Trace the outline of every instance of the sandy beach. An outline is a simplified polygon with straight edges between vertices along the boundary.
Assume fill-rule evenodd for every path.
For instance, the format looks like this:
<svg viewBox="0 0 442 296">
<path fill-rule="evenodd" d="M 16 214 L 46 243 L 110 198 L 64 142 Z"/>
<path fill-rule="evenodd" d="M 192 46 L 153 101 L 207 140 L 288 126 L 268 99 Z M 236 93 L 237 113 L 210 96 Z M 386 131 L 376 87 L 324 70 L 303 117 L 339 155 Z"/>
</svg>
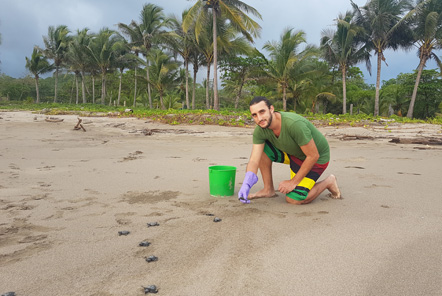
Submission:
<svg viewBox="0 0 442 296">
<path fill-rule="evenodd" d="M 331 162 L 324 175 L 335 174 L 344 199 L 334 200 L 323 193 L 311 204 L 299 206 L 287 204 L 281 192 L 277 197 L 254 200 L 248 205 L 240 203 L 236 196 L 242 182 L 251 148 L 253 128 L 189 125 L 165 125 L 145 119 L 96 117 L 82 117 L 85 130 L 73 130 L 78 121 L 76 115 L 56 115 L 60 122 L 47 122 L 47 115 L 28 112 L 0 112 L 0 295 L 13 290 L 17 296 L 80 295 L 108 296 L 113 295 L 144 295 L 143 286 L 156 285 L 160 295 L 442 295 L 442 146 L 414 143 L 391 143 L 392 138 L 442 138 L 441 126 L 426 124 L 380 124 L 367 127 L 319 127 L 331 145 Z M 228 165 L 237 167 L 234 197 L 214 197 L 209 194 L 208 166 Z M 276 185 L 289 177 L 289 167 L 274 164 L 274 181 Z M 146 262 L 145 257 L 156 255 L 159 261 Z M 251 190 L 257 191 L 263 186 L 260 180 Z M 138 246 L 141 241 L 151 242 L 146 248 Z M 222 221 L 214 224 L 213 217 L 220 217 Z M 147 227 L 151 222 L 158 222 L 159 226 Z M 129 235 L 119 235 L 119 231 L 129 231 Z"/>
</svg>

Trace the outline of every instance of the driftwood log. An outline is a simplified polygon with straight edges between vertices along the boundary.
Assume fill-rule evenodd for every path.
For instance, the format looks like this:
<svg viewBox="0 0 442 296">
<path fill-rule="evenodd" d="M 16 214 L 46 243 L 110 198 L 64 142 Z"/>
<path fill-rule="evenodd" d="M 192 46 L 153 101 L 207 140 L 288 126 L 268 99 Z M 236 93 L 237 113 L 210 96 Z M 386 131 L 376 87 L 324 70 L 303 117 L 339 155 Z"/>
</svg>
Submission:
<svg viewBox="0 0 442 296">
<path fill-rule="evenodd" d="M 82 121 L 82 119 L 78 118 L 78 122 L 74 128 L 74 130 L 78 130 L 82 129 L 85 133 L 86 131 L 86 130 L 81 123 Z"/>
<path fill-rule="evenodd" d="M 389 142 L 393 143 L 402 144 L 413 144 L 432 145 L 442 145 L 442 139 L 437 138 L 433 137 L 428 137 L 430 138 L 394 138 L 389 141 Z"/>
</svg>

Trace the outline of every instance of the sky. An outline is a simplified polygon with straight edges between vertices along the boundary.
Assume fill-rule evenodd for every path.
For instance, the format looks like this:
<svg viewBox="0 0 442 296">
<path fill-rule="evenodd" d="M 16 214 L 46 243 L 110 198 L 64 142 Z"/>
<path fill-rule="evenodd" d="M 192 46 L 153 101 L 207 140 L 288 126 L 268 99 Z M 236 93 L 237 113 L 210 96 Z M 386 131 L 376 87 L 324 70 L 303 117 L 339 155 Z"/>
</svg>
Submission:
<svg viewBox="0 0 442 296">
<path fill-rule="evenodd" d="M 25 57 L 30 57 L 34 46 L 44 47 L 43 36 L 47 36 L 49 26 L 67 25 L 72 33 L 87 27 L 93 32 L 97 32 L 104 27 L 117 30 L 117 23 L 129 24 L 133 20 L 139 22 L 139 16 L 144 4 L 152 3 L 162 7 L 167 15 L 172 14 L 180 17 L 183 10 L 191 7 L 197 0 L 152 0 L 148 1 L 130 0 L 0 0 L 0 32 L 1 36 L 0 53 L 0 72 L 16 78 L 23 77 L 29 74 L 25 67 Z M 307 43 L 319 46 L 322 29 L 335 28 L 335 20 L 339 14 L 351 9 L 350 0 L 335 0 L 331 1 L 321 0 L 296 1 L 290 0 L 242 0 L 259 11 L 262 17 L 262 21 L 250 14 L 262 27 L 261 36 L 255 40 L 255 47 L 266 55 L 268 53 L 261 48 L 268 41 L 278 41 L 284 29 L 291 28 L 304 31 L 306 35 Z M 417 49 L 413 48 L 410 52 L 398 51 L 387 51 L 385 55 L 387 64 L 382 64 L 381 81 L 396 78 L 399 73 L 411 73 L 417 66 L 419 61 L 416 54 Z M 372 77 L 365 68 L 365 63 L 358 65 L 361 69 L 368 84 L 375 84 L 376 78 L 376 59 L 372 56 Z M 427 65 L 427 69 L 436 69 L 436 63 L 431 60 Z M 367 0 L 353 0 L 357 5 L 361 6 L 365 4 Z M 442 57 L 442 52 L 437 53 Z"/>
</svg>

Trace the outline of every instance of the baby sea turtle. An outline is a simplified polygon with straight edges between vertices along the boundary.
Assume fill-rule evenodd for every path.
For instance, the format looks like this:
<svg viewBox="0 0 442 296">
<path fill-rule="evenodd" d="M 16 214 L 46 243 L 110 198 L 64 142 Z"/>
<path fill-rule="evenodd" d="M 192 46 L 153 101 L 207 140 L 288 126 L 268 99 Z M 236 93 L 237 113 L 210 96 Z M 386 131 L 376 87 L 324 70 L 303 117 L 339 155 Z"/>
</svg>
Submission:
<svg viewBox="0 0 442 296">
<path fill-rule="evenodd" d="M 209 216 L 213 216 L 215 215 L 211 213 L 207 213 L 204 215 Z"/>
<path fill-rule="evenodd" d="M 144 247 L 146 247 L 150 245 L 151 243 L 147 241 L 143 241 L 139 243 L 139 246 Z"/>
<path fill-rule="evenodd" d="M 145 294 L 152 293 L 156 293 L 158 292 L 158 288 L 154 285 L 149 285 L 151 286 L 143 287 L 144 291 Z"/>
<path fill-rule="evenodd" d="M 150 222 L 152 223 L 147 223 L 147 226 L 150 227 L 155 226 L 159 226 L 159 223 L 157 222 Z"/>
<path fill-rule="evenodd" d="M 118 233 L 121 237 L 121 235 L 125 235 L 125 236 L 129 234 L 131 232 L 129 231 L 119 231 Z"/>
<path fill-rule="evenodd" d="M 154 262 L 158 260 L 158 257 L 157 257 L 153 255 L 152 256 L 146 257 L 145 258 L 146 262 Z"/>
<path fill-rule="evenodd" d="M 213 221 L 215 222 L 219 222 L 223 220 L 222 219 L 217 217 L 215 217 Z"/>
<path fill-rule="evenodd" d="M 1 295 L 2 296 L 16 296 L 15 292 L 8 292 Z"/>
</svg>

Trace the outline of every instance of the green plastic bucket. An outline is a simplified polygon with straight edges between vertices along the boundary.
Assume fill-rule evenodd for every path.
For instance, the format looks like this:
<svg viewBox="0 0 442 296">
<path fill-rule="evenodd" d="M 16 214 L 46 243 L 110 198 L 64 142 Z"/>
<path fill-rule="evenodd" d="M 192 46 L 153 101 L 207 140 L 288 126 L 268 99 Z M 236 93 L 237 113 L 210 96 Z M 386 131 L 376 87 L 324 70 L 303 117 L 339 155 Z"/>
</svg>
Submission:
<svg viewBox="0 0 442 296">
<path fill-rule="evenodd" d="M 232 166 L 209 166 L 209 173 L 210 195 L 217 197 L 224 196 L 232 196 L 234 193 L 235 181 L 236 171 L 236 167 Z"/>
</svg>

